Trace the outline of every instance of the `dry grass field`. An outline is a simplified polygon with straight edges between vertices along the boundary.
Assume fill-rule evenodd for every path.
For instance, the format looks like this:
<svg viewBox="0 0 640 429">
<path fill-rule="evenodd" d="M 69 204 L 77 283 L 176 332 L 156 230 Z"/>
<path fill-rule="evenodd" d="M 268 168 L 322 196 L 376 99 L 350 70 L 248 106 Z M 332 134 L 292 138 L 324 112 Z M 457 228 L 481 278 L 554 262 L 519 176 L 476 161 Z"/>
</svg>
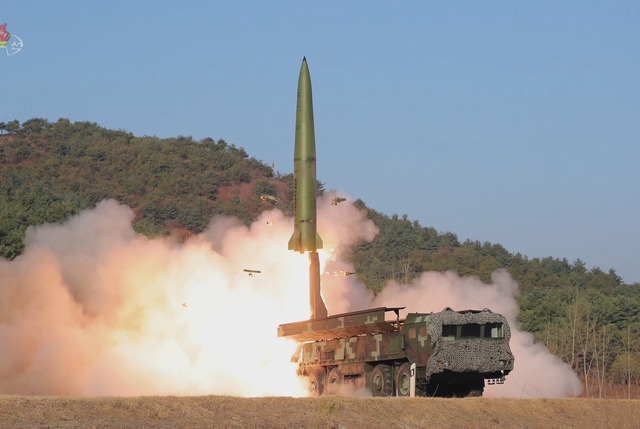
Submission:
<svg viewBox="0 0 640 429">
<path fill-rule="evenodd" d="M 640 428 L 640 400 L 564 399 L 560 400 L 498 399 L 476 398 L 456 399 L 422 398 L 365 398 L 332 396 L 317 398 L 243 398 L 218 396 L 185 397 L 83 398 L 0 396 L 0 427 L 5 428 L 322 428 L 544 428 Z"/>
</svg>

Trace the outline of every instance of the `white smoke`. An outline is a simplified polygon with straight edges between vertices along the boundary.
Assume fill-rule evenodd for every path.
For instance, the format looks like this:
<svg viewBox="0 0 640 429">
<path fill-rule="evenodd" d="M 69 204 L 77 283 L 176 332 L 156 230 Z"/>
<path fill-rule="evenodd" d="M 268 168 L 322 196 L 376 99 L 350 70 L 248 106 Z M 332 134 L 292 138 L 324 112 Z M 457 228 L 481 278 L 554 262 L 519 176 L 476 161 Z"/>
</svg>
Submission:
<svg viewBox="0 0 640 429">
<path fill-rule="evenodd" d="M 0 394 L 77 395 L 220 394 L 247 396 L 284 395 L 300 396 L 306 394 L 290 358 L 296 346 L 275 336 L 278 324 L 308 318 L 308 258 L 286 250 L 293 222 L 276 209 L 264 213 L 248 228 L 232 217 L 215 217 L 206 232 L 179 245 L 168 239 L 150 239 L 135 233 L 131 225 L 135 214 L 129 208 L 109 199 L 61 224 L 28 228 L 24 253 L 12 261 L 0 261 Z M 511 345 L 516 357 L 516 368 L 507 378 L 507 384 L 488 391 L 492 396 L 549 397 L 578 395 L 580 383 L 569 368 L 517 328 L 516 285 L 505 271 L 496 273 L 490 286 L 472 278 L 461 278 L 453 273 L 425 273 L 410 285 L 389 284 L 377 298 L 352 276 L 339 275 L 353 271 L 353 267 L 344 262 L 352 246 L 361 240 L 373 240 L 378 228 L 349 200 L 334 206 L 328 202 L 336 195 L 328 195 L 319 201 L 319 230 L 325 244 L 323 291 L 330 314 L 376 306 L 407 306 L 407 311 L 439 311 L 447 306 L 458 309 L 488 307 L 507 316 L 514 332 Z"/>
<path fill-rule="evenodd" d="M 13 261 L 0 263 L 0 392 L 20 394 L 110 395 L 168 394 L 198 394 L 211 393 L 250 396 L 305 393 L 294 376 L 295 368 L 289 361 L 294 348 L 286 342 L 276 339 L 277 326 L 285 316 L 297 320 L 308 317 L 308 309 L 295 304 L 304 293 L 291 288 L 305 280 L 306 270 L 294 270 L 297 256 L 281 245 L 292 224 L 278 211 L 265 212 L 249 229 L 225 218 L 214 220 L 208 232 L 179 245 L 165 239 L 149 239 L 135 233 L 131 226 L 134 212 L 110 199 L 73 218 L 63 225 L 47 225 L 28 229 L 25 252 Z M 244 268 L 263 272 L 249 277 Z M 265 220 L 275 220 L 272 227 Z"/>
</svg>

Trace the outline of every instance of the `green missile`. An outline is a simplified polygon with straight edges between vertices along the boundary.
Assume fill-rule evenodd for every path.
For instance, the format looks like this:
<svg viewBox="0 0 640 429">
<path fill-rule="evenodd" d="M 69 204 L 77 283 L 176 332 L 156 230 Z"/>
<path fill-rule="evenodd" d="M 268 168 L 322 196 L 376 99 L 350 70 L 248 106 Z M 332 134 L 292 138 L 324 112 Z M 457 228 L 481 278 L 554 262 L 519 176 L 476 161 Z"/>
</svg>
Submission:
<svg viewBox="0 0 640 429">
<path fill-rule="evenodd" d="M 316 187 L 316 156 L 311 82 L 306 58 L 303 58 L 298 84 L 294 160 L 294 232 L 288 244 L 289 249 L 300 253 L 309 252 L 309 279 L 311 319 L 326 318 L 328 314 L 321 293 L 319 256 L 316 250 L 324 247 L 317 230 Z"/>
<path fill-rule="evenodd" d="M 288 248 L 301 253 L 315 251 L 323 247 L 322 241 L 317 232 L 316 211 L 316 156 L 311 82 L 306 58 L 304 58 L 301 67 L 298 84 L 294 158 L 294 232 L 288 244 Z"/>
</svg>

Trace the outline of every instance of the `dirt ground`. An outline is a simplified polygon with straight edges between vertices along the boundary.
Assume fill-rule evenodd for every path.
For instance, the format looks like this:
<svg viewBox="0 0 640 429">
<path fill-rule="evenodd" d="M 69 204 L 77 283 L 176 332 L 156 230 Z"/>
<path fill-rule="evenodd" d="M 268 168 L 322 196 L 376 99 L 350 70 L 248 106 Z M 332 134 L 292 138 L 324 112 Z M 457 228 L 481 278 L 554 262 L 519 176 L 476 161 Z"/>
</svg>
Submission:
<svg viewBox="0 0 640 429">
<path fill-rule="evenodd" d="M 245 398 L 218 396 L 184 397 L 84 398 L 0 396 L 0 428 L 262 428 L 490 428 L 640 428 L 640 400 L 563 399 L 559 400 L 535 399 L 497 399 L 477 398 L 455 399 L 425 398 L 364 398 L 331 396 L 316 398 L 289 398 L 285 397 Z"/>
</svg>

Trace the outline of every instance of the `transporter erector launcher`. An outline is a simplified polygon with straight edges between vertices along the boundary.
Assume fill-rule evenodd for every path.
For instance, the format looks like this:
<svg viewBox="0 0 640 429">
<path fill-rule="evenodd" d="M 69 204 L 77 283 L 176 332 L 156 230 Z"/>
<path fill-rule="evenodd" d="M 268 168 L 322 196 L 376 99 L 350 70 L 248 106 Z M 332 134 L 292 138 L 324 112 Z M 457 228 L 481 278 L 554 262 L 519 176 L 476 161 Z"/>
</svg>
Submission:
<svg viewBox="0 0 640 429">
<path fill-rule="evenodd" d="M 488 309 L 456 311 L 447 308 L 437 313 L 409 313 L 403 320 L 399 313 L 405 307 L 382 307 L 329 316 L 320 292 L 320 270 L 317 250 L 323 247 L 316 225 L 316 159 L 311 84 L 306 59 L 303 59 L 298 85 L 294 164 L 295 219 L 293 235 L 289 242 L 289 249 L 302 253 L 308 252 L 310 261 L 309 274 L 311 316 L 309 320 L 282 324 L 278 327 L 278 336 L 298 342 L 298 347 L 291 360 L 298 363 L 297 373 L 308 378 L 309 392 L 314 395 L 339 393 L 342 384 L 369 389 L 373 396 L 480 396 L 486 384 L 502 384 L 514 366 L 514 357 L 509 347 L 510 329 L 505 317 Z"/>
<path fill-rule="evenodd" d="M 302 253 L 309 252 L 310 265 L 309 270 L 311 319 L 327 317 L 327 310 L 320 292 L 320 268 L 317 250 L 324 246 L 317 230 L 316 199 L 316 156 L 311 82 L 306 58 L 303 58 L 298 84 L 294 158 L 294 232 L 288 244 L 288 249 Z"/>
</svg>

